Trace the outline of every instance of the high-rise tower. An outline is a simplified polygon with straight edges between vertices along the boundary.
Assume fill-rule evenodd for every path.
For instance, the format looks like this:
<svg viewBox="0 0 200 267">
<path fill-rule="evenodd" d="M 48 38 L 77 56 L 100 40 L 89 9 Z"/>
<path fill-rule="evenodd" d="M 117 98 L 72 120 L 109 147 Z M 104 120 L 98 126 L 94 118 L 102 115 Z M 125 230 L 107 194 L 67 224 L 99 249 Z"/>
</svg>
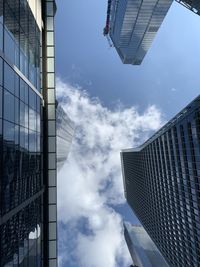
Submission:
<svg viewBox="0 0 200 267">
<path fill-rule="evenodd" d="M 56 191 L 56 114 L 54 60 L 54 18 L 56 7 L 54 0 L 0 0 L 0 152 L 0 266 L 42 266 L 57 267 L 57 211 L 56 204 L 57 200 Z"/>
<path fill-rule="evenodd" d="M 174 0 L 108 0 L 108 6 L 106 28 L 105 26 L 104 33 L 105 35 L 109 35 L 123 63 L 126 64 L 140 65 L 151 44 L 171 5 Z"/>
<path fill-rule="evenodd" d="M 198 97 L 171 120 L 141 146 L 135 149 L 123 150 L 121 153 L 122 167 L 125 195 L 128 202 L 147 232 L 163 255 L 170 266 L 176 267 L 189 266 L 199 266 L 200 260 L 200 161 L 200 97 Z"/>
</svg>

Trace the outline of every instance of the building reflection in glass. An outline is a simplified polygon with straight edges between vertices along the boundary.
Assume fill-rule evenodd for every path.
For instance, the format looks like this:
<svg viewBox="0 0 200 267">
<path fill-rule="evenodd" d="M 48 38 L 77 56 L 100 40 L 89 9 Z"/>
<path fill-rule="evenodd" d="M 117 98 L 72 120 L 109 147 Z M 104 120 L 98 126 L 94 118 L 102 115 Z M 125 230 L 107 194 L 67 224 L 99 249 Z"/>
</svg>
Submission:
<svg viewBox="0 0 200 267">
<path fill-rule="evenodd" d="M 0 159 L 0 267 L 17 266 L 41 266 L 41 228 L 42 216 L 41 205 L 43 189 L 42 151 L 41 147 L 42 141 L 41 130 L 42 96 L 38 93 L 40 90 L 40 70 L 39 66 L 40 54 L 40 31 L 39 26 L 36 22 L 32 11 L 27 1 L 20 1 L 0 0 L 0 152 L 1 150 Z"/>
<path fill-rule="evenodd" d="M 57 166 L 58 170 L 60 170 L 67 158 L 69 153 L 75 129 L 75 126 L 61 106 L 59 103 L 56 110 L 56 127 L 57 127 L 56 131 L 57 137 Z"/>
</svg>

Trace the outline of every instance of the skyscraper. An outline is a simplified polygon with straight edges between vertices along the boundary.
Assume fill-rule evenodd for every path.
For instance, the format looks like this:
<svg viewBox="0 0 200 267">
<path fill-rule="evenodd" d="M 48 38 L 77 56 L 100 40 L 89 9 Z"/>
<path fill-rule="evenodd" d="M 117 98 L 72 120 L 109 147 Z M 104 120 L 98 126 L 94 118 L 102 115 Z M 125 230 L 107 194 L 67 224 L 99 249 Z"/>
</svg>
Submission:
<svg viewBox="0 0 200 267">
<path fill-rule="evenodd" d="M 126 222 L 124 224 L 124 234 L 127 245 L 134 264 L 135 266 L 142 267 L 169 267 L 169 266 L 166 262 L 161 254 L 143 227 L 139 225 L 132 225 Z"/>
<path fill-rule="evenodd" d="M 54 17 L 56 6 L 54 0 L 0 0 L 0 152 L 0 266 L 48 266 L 53 267 L 57 266 L 57 244 L 56 179 L 56 114 L 54 64 Z"/>
<path fill-rule="evenodd" d="M 56 109 L 56 118 L 57 144 L 57 169 L 60 170 L 64 164 L 68 156 L 73 137 L 75 128 L 75 126 L 61 106 L 59 103 Z"/>
<path fill-rule="evenodd" d="M 153 40 L 169 9 L 173 1 L 173 0 L 115 0 L 108 0 L 108 6 L 106 28 L 105 26 L 104 33 L 105 35 L 109 35 L 123 63 L 126 64 L 140 65 Z"/>
<path fill-rule="evenodd" d="M 121 153 L 122 167 L 125 195 L 128 202 L 134 212 L 137 216 L 147 232 L 163 255 L 170 266 L 178 267 L 185 266 L 199 266 L 200 260 L 200 161 L 200 97 L 198 97 L 179 113 L 141 146 L 135 149 L 123 150 Z"/>
</svg>

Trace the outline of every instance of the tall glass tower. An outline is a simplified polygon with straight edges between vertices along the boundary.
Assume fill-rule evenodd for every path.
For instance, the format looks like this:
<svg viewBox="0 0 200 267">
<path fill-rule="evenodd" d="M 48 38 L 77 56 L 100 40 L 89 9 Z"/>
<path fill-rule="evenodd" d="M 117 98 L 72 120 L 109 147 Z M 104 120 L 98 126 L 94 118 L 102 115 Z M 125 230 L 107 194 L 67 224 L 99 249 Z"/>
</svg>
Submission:
<svg viewBox="0 0 200 267">
<path fill-rule="evenodd" d="M 188 266 L 195 267 L 199 266 L 200 260 L 200 95 L 141 146 L 135 149 L 129 149 L 121 152 L 122 167 L 125 195 L 128 202 L 134 212 L 170 266 L 177 267 Z"/>
<path fill-rule="evenodd" d="M 150 46 L 171 5 L 174 0 L 108 0 L 107 22 L 104 30 L 104 34 L 109 35 L 112 40 L 113 44 L 117 51 L 123 63 L 126 64 L 140 65 Z"/>
<path fill-rule="evenodd" d="M 54 0 L 0 0 L 0 152 L 0 267 L 17 266 L 48 266 L 53 267 L 57 266 L 57 226 L 56 203 L 56 117 L 54 61 L 54 16 L 56 8 Z"/>
</svg>

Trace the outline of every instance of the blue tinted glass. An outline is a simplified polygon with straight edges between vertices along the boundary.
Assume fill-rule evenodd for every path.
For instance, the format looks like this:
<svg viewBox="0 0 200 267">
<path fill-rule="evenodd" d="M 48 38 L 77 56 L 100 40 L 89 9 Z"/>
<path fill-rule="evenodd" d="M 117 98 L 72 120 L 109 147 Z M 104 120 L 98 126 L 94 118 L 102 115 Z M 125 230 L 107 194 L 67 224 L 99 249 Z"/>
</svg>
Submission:
<svg viewBox="0 0 200 267">
<path fill-rule="evenodd" d="M 29 106 L 33 108 L 35 111 L 36 107 L 36 95 L 34 91 L 30 88 L 29 89 Z"/>
<path fill-rule="evenodd" d="M 20 98 L 24 103 L 25 99 L 25 83 L 21 78 L 20 80 Z"/>
<path fill-rule="evenodd" d="M 25 129 L 25 147 L 28 151 L 29 146 L 28 139 L 29 135 L 28 134 L 28 129 Z"/>
<path fill-rule="evenodd" d="M 0 86 L 0 119 L 2 116 L 2 88 Z"/>
<path fill-rule="evenodd" d="M 4 121 L 3 130 L 3 139 L 6 141 L 14 141 L 14 124 L 6 121 Z"/>
<path fill-rule="evenodd" d="M 25 82 L 25 103 L 28 104 L 28 95 L 29 89 L 27 84 Z"/>
<path fill-rule="evenodd" d="M 1 57 L 0 58 L 0 85 L 2 85 L 2 81 L 3 67 L 3 61 Z"/>
<path fill-rule="evenodd" d="M 4 62 L 4 87 L 14 94 L 14 88 L 15 80 L 15 76 L 14 72 L 11 67 L 7 66 L 9 65 Z"/>
<path fill-rule="evenodd" d="M 5 22 L 4 35 L 4 52 L 7 57 L 14 63 L 15 54 L 14 47 L 15 45 L 14 40 L 14 36 L 15 28 L 17 24 L 15 22 L 15 18 L 11 10 L 9 5 L 8 5 L 5 0 L 5 6 L 4 4 L 5 11 L 4 16 L 5 14 L 5 19 L 4 24 Z"/>
<path fill-rule="evenodd" d="M 36 141 L 35 138 L 35 132 L 30 130 L 29 131 L 29 151 L 31 152 L 35 152 Z"/>
<path fill-rule="evenodd" d="M 0 49 L 2 52 L 3 48 L 3 26 L 0 21 Z M 1 18 L 1 12 L 0 14 L 0 20 Z"/>
<path fill-rule="evenodd" d="M 15 64 L 19 69 L 20 63 L 19 62 L 20 58 L 20 54 L 19 45 L 15 43 Z"/>
<path fill-rule="evenodd" d="M 39 96 L 37 96 L 37 112 L 40 113 L 40 105 L 41 101 L 40 103 L 41 100 Z"/>
<path fill-rule="evenodd" d="M 20 125 L 25 126 L 25 105 L 21 100 L 20 103 Z"/>
<path fill-rule="evenodd" d="M 14 96 L 11 94 L 6 90 L 4 90 L 4 118 L 10 121 L 14 122 Z"/>
<path fill-rule="evenodd" d="M 22 49 L 20 49 L 20 70 L 24 75 L 25 73 L 25 57 L 24 53 Z"/>
<path fill-rule="evenodd" d="M 3 23 L 3 1 L 0 1 L 0 23 L 4 24 Z"/>
<path fill-rule="evenodd" d="M 20 147 L 25 148 L 25 128 L 24 127 L 20 127 Z"/>
<path fill-rule="evenodd" d="M 36 113 L 33 109 L 29 108 L 29 128 L 33 130 L 36 130 Z"/>
<path fill-rule="evenodd" d="M 41 134 L 37 133 L 37 152 L 40 152 L 41 151 L 40 142 L 40 135 Z"/>
<path fill-rule="evenodd" d="M 41 121 L 40 114 L 37 113 L 37 132 L 41 133 L 40 132 L 41 130 L 40 127 L 40 123 Z"/>
<path fill-rule="evenodd" d="M 15 125 L 15 143 L 16 145 L 19 144 L 19 126 L 17 125 Z"/>
<path fill-rule="evenodd" d="M 19 124 L 19 99 L 17 98 L 15 98 L 15 123 L 18 124 Z"/>
<path fill-rule="evenodd" d="M 15 45 L 14 40 L 5 28 L 4 33 L 4 52 L 7 58 L 13 63 L 14 63 L 15 55 Z"/>
<path fill-rule="evenodd" d="M 0 137 L 3 133 L 2 132 L 2 119 L 0 119 Z"/>
<path fill-rule="evenodd" d="M 19 97 L 19 79 L 20 79 L 18 75 L 16 73 L 15 76 L 15 96 Z"/>
<path fill-rule="evenodd" d="M 25 105 L 25 126 L 27 129 L 29 125 L 28 124 L 28 118 L 29 120 L 28 116 L 29 116 L 28 112 L 29 110 L 27 105 Z"/>
</svg>

